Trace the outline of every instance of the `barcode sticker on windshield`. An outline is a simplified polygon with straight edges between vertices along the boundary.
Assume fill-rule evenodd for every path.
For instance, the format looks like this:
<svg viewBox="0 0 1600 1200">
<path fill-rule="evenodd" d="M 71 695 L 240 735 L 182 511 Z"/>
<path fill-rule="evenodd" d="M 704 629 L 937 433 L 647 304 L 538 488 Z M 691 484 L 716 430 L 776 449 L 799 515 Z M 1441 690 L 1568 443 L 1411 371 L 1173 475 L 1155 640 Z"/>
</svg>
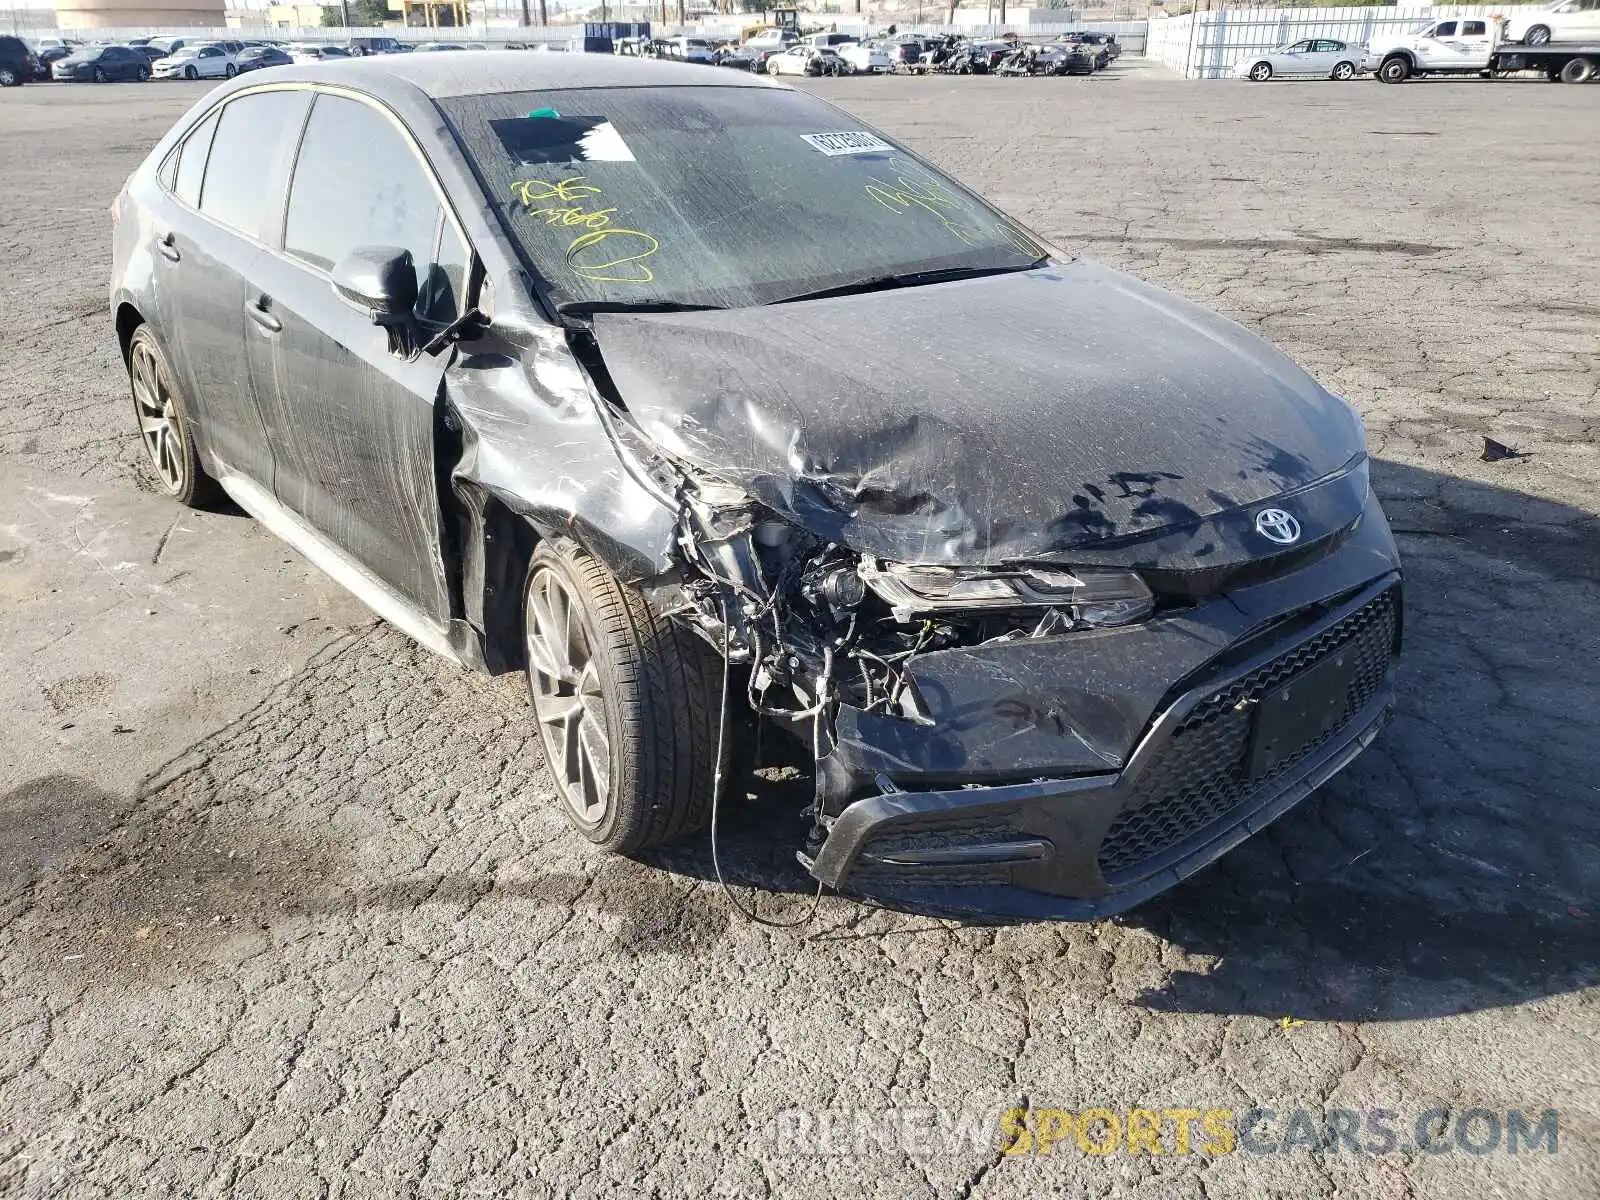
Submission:
<svg viewBox="0 0 1600 1200">
<path fill-rule="evenodd" d="M 894 148 L 876 135 L 863 131 L 850 131 L 799 135 L 802 139 L 825 156 L 837 156 L 891 152 Z"/>
</svg>

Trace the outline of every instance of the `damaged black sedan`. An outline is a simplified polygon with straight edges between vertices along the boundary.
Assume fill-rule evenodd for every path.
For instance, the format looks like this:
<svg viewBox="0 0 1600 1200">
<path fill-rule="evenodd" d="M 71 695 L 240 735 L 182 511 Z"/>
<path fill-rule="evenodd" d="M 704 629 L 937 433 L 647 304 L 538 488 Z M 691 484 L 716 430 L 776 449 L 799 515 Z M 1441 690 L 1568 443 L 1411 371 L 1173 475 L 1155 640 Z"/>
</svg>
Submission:
<svg viewBox="0 0 1600 1200">
<path fill-rule="evenodd" d="M 733 749 L 759 725 L 792 733 L 816 767 L 808 837 L 794 850 L 820 883 L 902 904 L 1003 915 L 1085 917 L 1125 909 L 1198 869 L 1287 810 L 1368 747 L 1389 714 L 1401 623 L 1400 561 L 1369 481 L 1362 426 L 1350 408 L 1253 335 L 1176 297 L 1053 248 L 904 148 L 809 94 L 710 69 L 625 59 L 485 53 L 298 66 L 217 89 L 162 141 L 117 199 L 112 308 L 143 440 L 164 487 L 188 504 L 223 492 L 427 647 L 484 671 L 527 670 L 534 716 L 568 818 L 592 842 L 630 853 L 705 825 Z"/>
</svg>

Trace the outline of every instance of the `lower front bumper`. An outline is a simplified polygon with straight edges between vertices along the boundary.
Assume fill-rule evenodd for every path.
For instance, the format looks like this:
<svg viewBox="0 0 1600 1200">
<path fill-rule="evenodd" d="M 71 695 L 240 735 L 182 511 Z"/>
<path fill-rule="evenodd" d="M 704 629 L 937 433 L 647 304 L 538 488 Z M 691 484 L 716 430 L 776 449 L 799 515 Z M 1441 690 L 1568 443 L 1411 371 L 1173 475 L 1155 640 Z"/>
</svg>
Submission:
<svg viewBox="0 0 1600 1200">
<path fill-rule="evenodd" d="M 901 790 L 883 779 L 884 792 L 851 803 L 833 822 L 826 839 L 806 864 L 818 880 L 839 889 L 918 909 L 1028 918 L 1089 919 L 1123 911 L 1176 884 L 1270 823 L 1350 763 L 1376 738 L 1392 710 L 1394 665 L 1400 630 L 1400 590 L 1396 576 L 1373 584 L 1287 638 L 1196 684 L 1161 709 L 1120 772 L 928 791 Z M 1264 761 L 1256 713 L 1265 706 L 1291 703 L 1296 690 L 1328 664 L 1338 671 L 1345 700 L 1293 745 L 1273 745 Z"/>
</svg>

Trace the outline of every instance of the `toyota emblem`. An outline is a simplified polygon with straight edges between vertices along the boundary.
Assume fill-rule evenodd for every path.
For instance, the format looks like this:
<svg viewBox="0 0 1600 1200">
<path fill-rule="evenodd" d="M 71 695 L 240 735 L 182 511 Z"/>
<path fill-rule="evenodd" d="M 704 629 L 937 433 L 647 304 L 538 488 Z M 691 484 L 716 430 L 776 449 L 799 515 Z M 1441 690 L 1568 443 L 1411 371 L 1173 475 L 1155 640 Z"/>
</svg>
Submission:
<svg viewBox="0 0 1600 1200">
<path fill-rule="evenodd" d="M 1282 545 L 1291 545 L 1299 539 L 1302 530 L 1297 519 L 1287 511 L 1277 508 L 1267 508 L 1257 514 L 1255 520 L 1255 528 L 1262 536 L 1275 543 Z"/>
</svg>

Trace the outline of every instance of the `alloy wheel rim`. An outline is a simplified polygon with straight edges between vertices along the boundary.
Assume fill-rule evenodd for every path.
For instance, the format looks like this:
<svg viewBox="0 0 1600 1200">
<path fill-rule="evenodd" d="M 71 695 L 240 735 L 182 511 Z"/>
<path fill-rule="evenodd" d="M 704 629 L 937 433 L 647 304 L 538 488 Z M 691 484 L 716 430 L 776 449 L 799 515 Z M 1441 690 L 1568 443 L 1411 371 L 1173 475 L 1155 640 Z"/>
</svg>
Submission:
<svg viewBox="0 0 1600 1200">
<path fill-rule="evenodd" d="M 552 569 L 541 567 L 530 582 L 527 612 L 527 649 L 535 715 L 542 732 L 550 768 L 566 805 L 583 827 L 594 828 L 601 823 L 609 806 L 610 744 L 604 700 L 590 636 L 569 588 Z"/>
<path fill-rule="evenodd" d="M 134 348 L 130 369 L 134 399 L 141 436 L 152 463 L 164 486 L 175 495 L 182 491 L 186 476 L 185 459 L 174 401 L 160 368 L 148 348 L 141 345 Z"/>
</svg>

